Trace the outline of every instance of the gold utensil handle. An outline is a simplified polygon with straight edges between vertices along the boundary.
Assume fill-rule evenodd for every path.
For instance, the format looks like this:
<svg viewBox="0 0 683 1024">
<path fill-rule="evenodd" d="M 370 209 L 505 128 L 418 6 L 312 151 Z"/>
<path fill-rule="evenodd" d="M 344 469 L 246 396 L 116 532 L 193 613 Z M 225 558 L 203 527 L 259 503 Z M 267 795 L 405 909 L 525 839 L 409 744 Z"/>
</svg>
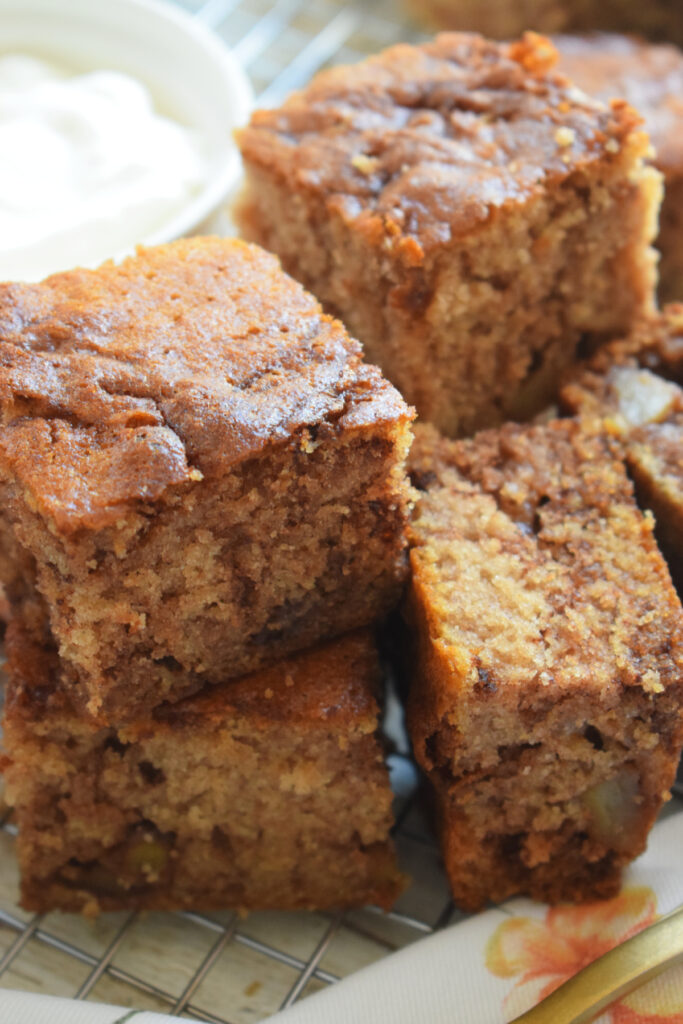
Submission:
<svg viewBox="0 0 683 1024">
<path fill-rule="evenodd" d="M 594 961 L 562 985 L 531 1010 L 516 1018 L 509 1024 L 587 1024 L 618 998 L 631 992 L 676 963 L 683 962 L 683 905 L 655 923 Z"/>
</svg>

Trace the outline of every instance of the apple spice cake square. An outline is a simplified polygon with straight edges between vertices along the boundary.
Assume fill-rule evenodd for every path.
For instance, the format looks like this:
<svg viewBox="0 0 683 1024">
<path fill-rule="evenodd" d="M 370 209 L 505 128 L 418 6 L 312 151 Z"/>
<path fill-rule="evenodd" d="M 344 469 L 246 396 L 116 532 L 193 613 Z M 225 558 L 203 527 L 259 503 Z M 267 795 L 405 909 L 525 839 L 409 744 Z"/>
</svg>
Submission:
<svg viewBox="0 0 683 1024">
<path fill-rule="evenodd" d="M 550 902 L 604 897 L 617 891 L 621 868 L 644 849 L 649 830 L 674 778 L 683 740 L 683 611 L 652 533 L 652 517 L 639 511 L 616 443 L 599 430 L 569 419 L 532 427 L 509 425 L 465 441 L 445 441 L 430 427 L 418 427 L 410 461 L 415 485 L 422 490 L 412 525 L 412 576 L 405 612 L 413 641 L 409 726 L 415 754 L 435 792 L 445 865 L 456 901 L 468 910 L 521 893 Z"/>
<path fill-rule="evenodd" d="M 587 96 L 556 70 L 557 54 L 549 40 L 530 34 L 515 43 L 498 44 L 472 34 L 451 33 L 419 46 L 397 45 L 357 65 L 326 70 L 278 109 L 257 111 L 239 137 L 246 170 L 246 187 L 236 213 L 243 234 L 281 256 L 284 266 L 341 319 L 421 416 L 452 437 L 535 414 L 555 395 L 562 372 L 573 362 L 580 343 L 627 333 L 635 317 L 651 309 L 655 279 L 653 239 L 661 191 L 659 172 L 643 162 L 650 145 L 636 112 L 623 101 L 607 105 Z"/>
<path fill-rule="evenodd" d="M 142 251 L 121 263 L 56 275 L 41 283 L 0 285 L 0 572 L 10 600 L 18 607 L 44 602 L 60 659 L 60 674 L 76 705 L 102 721 L 117 722 L 305 647 L 376 620 L 398 600 L 407 570 L 404 525 L 411 492 L 404 473 L 412 413 L 396 390 L 361 358 L 361 346 L 262 250 L 233 239 L 196 238 Z"/>
</svg>

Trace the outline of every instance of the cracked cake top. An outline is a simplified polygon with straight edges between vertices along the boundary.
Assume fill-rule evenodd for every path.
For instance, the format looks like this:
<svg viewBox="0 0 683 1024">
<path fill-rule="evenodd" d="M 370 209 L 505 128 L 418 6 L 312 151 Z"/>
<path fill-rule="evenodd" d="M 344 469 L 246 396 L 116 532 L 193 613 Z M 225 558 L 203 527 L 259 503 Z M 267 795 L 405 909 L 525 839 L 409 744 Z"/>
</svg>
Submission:
<svg viewBox="0 0 683 1024">
<path fill-rule="evenodd" d="M 169 487 L 192 486 L 276 445 L 292 441 L 306 451 L 327 433 L 408 419 L 409 409 L 376 368 L 362 363 L 361 349 L 337 320 L 323 314 L 317 301 L 282 271 L 277 259 L 254 246 L 231 239 L 185 239 L 138 253 L 120 264 L 107 263 L 97 270 L 77 270 L 52 276 L 39 284 L 0 284 L 0 473 L 15 475 L 33 505 L 64 534 L 82 527 L 98 529 L 115 523 L 129 504 L 155 502 Z"/>
<path fill-rule="evenodd" d="M 608 107 L 584 94 L 553 69 L 558 56 L 550 41 L 530 32 L 519 42 L 499 44 L 469 33 L 444 33 L 422 46 L 397 45 L 355 66 L 336 68 L 319 74 L 303 92 L 293 95 L 280 109 L 257 111 L 239 135 L 242 153 L 252 166 L 262 166 L 293 188 L 323 198 L 327 206 L 378 244 L 393 245 L 401 259 L 419 261 L 420 251 L 465 233 L 505 205 L 521 203 L 596 161 L 618 161 L 621 148 L 629 144 L 635 157 L 647 151 L 646 134 L 633 131 L 641 119 L 625 102 L 615 102 Z"/>
</svg>

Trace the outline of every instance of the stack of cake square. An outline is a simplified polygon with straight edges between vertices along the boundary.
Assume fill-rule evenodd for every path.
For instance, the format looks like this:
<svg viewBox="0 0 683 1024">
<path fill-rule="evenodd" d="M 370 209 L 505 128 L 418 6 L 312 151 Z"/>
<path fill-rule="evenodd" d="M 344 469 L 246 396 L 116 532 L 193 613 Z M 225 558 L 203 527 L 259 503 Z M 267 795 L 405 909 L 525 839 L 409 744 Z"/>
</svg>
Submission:
<svg viewBox="0 0 683 1024">
<path fill-rule="evenodd" d="M 393 901 L 402 884 L 389 838 L 391 795 L 377 735 L 379 668 L 369 626 L 397 602 L 406 574 L 405 525 L 409 493 L 403 465 L 409 444 L 411 412 L 395 389 L 360 358 L 360 346 L 260 249 L 235 240 L 195 239 L 144 251 L 120 264 L 57 275 L 40 284 L 0 287 L 0 409 L 1 575 L 13 610 L 7 641 L 9 676 L 5 725 L 7 795 L 18 816 L 23 905 L 29 909 L 322 907 Z"/>
</svg>

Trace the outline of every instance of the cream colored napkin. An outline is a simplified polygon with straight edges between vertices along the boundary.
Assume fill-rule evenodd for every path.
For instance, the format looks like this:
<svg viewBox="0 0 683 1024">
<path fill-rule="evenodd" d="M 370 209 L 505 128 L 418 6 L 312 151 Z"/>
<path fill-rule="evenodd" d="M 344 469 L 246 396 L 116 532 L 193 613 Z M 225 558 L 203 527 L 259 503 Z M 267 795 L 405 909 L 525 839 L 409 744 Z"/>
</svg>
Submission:
<svg viewBox="0 0 683 1024">
<path fill-rule="evenodd" d="M 647 852 L 627 871 L 621 893 L 612 900 L 575 907 L 553 908 L 519 899 L 473 917 L 426 938 L 271 1017 L 270 1024 L 472 1024 L 505 1024 L 592 960 L 683 902 L 683 811 L 656 825 Z M 178 1019 L 152 1013 L 0 990 L 0 1023 L 5 1024 L 160 1024 Z M 609 1009 L 599 1018 L 600 1024 L 683 1024 L 683 968 L 673 968 Z M 214 1011 L 229 1020 L 232 1008 L 225 1006 Z"/>
</svg>

